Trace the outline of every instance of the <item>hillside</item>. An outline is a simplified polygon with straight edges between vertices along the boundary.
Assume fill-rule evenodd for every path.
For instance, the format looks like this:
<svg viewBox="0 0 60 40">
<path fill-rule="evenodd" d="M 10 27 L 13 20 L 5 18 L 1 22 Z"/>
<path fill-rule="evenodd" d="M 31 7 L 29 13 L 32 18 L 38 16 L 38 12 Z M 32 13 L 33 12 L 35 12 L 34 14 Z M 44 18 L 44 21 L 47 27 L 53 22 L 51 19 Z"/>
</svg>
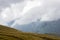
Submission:
<svg viewBox="0 0 60 40">
<path fill-rule="evenodd" d="M 26 32 L 19 31 L 15 29 L 4 26 L 0 25 L 0 40 L 60 40 L 60 37 L 58 37 L 46 34 L 41 34 L 29 33 L 24 33 Z"/>
</svg>

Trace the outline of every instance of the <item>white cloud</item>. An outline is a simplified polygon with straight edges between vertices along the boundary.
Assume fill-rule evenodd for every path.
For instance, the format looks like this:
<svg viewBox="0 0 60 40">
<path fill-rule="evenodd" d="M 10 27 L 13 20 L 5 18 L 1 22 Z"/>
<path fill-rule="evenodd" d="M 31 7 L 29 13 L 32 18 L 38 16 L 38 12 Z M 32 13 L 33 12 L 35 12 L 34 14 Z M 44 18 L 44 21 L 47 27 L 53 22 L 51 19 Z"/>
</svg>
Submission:
<svg viewBox="0 0 60 40">
<path fill-rule="evenodd" d="M 20 18 L 18 21 L 17 19 L 15 23 L 17 24 L 21 24 L 19 25 L 24 24 L 25 24 L 38 20 L 36 19 L 40 19 L 42 21 L 49 21 L 56 20 L 60 19 L 60 0 L 38 0 L 28 1 L 26 0 L 26 1 L 14 4 L 11 4 L 11 6 L 4 9 L 1 13 L 2 14 L 6 14 L 7 16 L 8 17 L 4 16 L 3 17 L 4 19 L 3 20 L 7 22 L 8 21 L 15 20 L 13 19 Z M 4 18 L 5 17 L 7 18 Z"/>
<path fill-rule="evenodd" d="M 20 14 L 22 10 L 25 5 L 23 4 L 26 4 L 21 2 L 19 3 L 20 2 L 14 4 L 13 2 L 13 4 L 9 4 L 10 6 L 2 9 L 1 8 L 2 12 L 0 12 L 0 22 L 1 24 L 5 24 L 10 21 L 20 16 L 22 14 Z M 8 3 L 7 2 L 7 4 L 8 4 Z"/>
<path fill-rule="evenodd" d="M 26 12 L 23 17 L 24 18 L 22 18 L 19 20 L 17 20 L 18 24 L 24 24 L 29 23 L 33 21 L 36 21 L 37 19 L 41 19 L 41 21 L 49 21 L 56 20 L 60 19 L 59 15 L 60 17 L 60 8 L 59 10 L 60 6 L 59 8 L 60 4 L 60 1 L 58 0 L 46 0 L 40 3 L 43 3 L 37 7 L 36 8 L 36 4 L 35 7 L 34 7 L 28 11 L 27 12 L 25 11 Z M 26 9 L 30 9 L 27 7 L 31 7 L 31 5 L 27 6 L 24 6 L 28 8 Z M 32 5 L 33 5 L 33 4 L 32 3 Z"/>
</svg>

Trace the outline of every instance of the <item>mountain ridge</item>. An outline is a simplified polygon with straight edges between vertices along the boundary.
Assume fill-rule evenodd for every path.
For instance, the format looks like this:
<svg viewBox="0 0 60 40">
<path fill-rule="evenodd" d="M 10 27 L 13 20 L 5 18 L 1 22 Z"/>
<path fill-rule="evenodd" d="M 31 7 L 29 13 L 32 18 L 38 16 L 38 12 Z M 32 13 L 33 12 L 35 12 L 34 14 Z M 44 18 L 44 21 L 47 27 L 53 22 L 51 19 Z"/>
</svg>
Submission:
<svg viewBox="0 0 60 40">
<path fill-rule="evenodd" d="M 58 35 L 57 33 L 59 33 L 60 35 L 60 30 L 59 32 L 60 28 L 60 19 L 58 20 L 52 21 L 40 22 L 38 21 L 27 24 L 23 25 L 18 25 L 17 23 L 14 27 L 15 29 L 20 30 L 24 32 L 29 32 L 40 33 L 44 33 L 42 34 L 47 33 L 54 33 Z"/>
</svg>

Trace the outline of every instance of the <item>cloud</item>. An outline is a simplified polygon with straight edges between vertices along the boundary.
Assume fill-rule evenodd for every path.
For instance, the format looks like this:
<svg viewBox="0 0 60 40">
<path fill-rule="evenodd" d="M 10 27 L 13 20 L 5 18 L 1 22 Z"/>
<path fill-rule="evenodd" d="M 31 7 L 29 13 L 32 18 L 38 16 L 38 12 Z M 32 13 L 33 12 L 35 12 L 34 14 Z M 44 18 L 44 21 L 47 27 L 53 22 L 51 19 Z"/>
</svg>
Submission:
<svg viewBox="0 0 60 40">
<path fill-rule="evenodd" d="M 9 21 L 16 20 L 14 24 L 20 24 L 21 25 L 30 23 L 37 20 L 38 19 L 40 19 L 40 21 L 49 21 L 56 20 L 60 19 L 60 0 L 38 0 L 28 1 L 30 0 L 26 1 L 27 0 L 24 1 L 19 3 L 11 4 L 10 7 L 8 7 L 2 10 L 1 14 L 4 15 L 2 14 L 6 14 L 8 16 L 4 18 L 1 19 L 7 22 Z M 21 18 L 19 20 L 16 18 Z"/>
<path fill-rule="evenodd" d="M 13 14 L 15 15 L 15 13 L 13 13 L 13 9 L 17 7 L 14 7 L 14 5 L 16 5 L 16 3 L 19 3 L 22 2 L 23 0 L 0 0 L 0 24 L 4 24 L 5 26 L 6 22 L 8 22 L 8 20 L 11 20 L 11 18 L 14 19 L 15 17 L 12 17 L 13 16 Z M 22 4 L 20 4 L 21 6 Z M 20 7 L 18 6 L 18 7 Z M 19 5 L 19 4 L 18 5 Z M 14 7 L 14 8 L 13 7 Z M 21 8 L 20 9 L 21 9 Z M 12 14 L 12 15 L 11 15 Z"/>
<path fill-rule="evenodd" d="M 3 10 L 1 13 L 1 16 L 2 20 L 6 21 L 7 22 L 15 19 L 19 17 L 20 19 L 20 17 L 24 18 L 24 14 L 33 7 L 38 6 L 40 5 L 40 2 L 32 1 L 25 1 L 23 2 L 18 3 L 14 4 L 11 4 L 11 6 L 4 9 Z M 30 4 L 30 8 L 29 6 Z M 27 2 L 27 3 L 26 4 L 26 2 Z M 36 5 L 35 6 L 35 4 L 36 4 Z M 37 4 L 38 4 L 39 5 L 37 5 Z M 27 9 L 26 10 L 26 8 L 27 8 Z"/>
<path fill-rule="evenodd" d="M 41 2 L 41 5 L 33 7 L 32 9 L 30 8 L 29 12 L 28 10 L 27 12 L 25 11 L 27 13 L 24 14 L 23 19 L 22 17 L 19 21 L 18 19 L 17 22 L 19 24 L 26 24 L 27 22 L 27 24 L 33 21 L 37 21 L 35 20 L 40 19 L 42 21 L 51 21 L 60 19 L 59 14 L 60 16 L 60 1 L 58 0 L 44 0 L 46 1 L 43 0 L 39 2 Z M 26 9 L 29 9 L 28 6 L 24 6 L 28 8 Z M 30 5 L 29 5 L 29 7 L 32 7 Z M 32 5 L 33 5 L 33 4 L 32 3 Z"/>
</svg>

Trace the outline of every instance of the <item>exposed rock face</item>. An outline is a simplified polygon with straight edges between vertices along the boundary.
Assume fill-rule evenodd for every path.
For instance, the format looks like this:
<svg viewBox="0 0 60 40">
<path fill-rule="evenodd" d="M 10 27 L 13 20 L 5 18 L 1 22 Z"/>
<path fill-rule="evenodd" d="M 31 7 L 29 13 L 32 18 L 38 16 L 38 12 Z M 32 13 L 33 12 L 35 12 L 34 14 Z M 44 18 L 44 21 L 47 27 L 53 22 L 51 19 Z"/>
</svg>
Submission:
<svg viewBox="0 0 60 40">
<path fill-rule="evenodd" d="M 60 40 L 60 37 L 53 36 L 51 35 L 43 34 L 39 34 L 31 33 L 27 33 L 20 31 L 10 28 L 9 28 L 5 26 L 0 25 L 0 40 Z"/>
</svg>

